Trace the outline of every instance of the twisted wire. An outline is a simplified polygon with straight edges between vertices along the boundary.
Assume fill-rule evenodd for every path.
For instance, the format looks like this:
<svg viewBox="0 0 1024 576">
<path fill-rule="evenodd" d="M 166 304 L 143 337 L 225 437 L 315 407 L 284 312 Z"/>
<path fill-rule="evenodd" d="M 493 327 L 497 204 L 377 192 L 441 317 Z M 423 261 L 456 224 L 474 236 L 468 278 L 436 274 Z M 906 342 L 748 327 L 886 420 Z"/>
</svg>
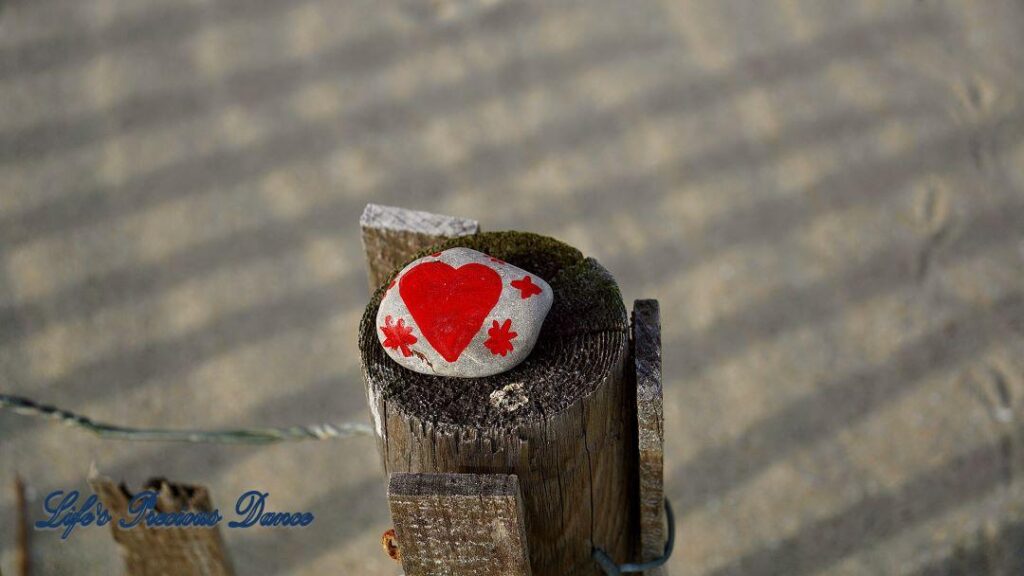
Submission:
<svg viewBox="0 0 1024 576">
<path fill-rule="evenodd" d="M 199 443 L 264 444 L 291 441 L 338 439 L 373 435 L 373 429 L 366 424 L 349 422 L 316 424 L 286 427 L 226 429 L 207 430 L 140 428 L 122 426 L 96 421 L 83 415 L 17 395 L 0 394 L 0 409 L 7 409 L 22 415 L 45 418 L 69 427 L 82 429 L 102 438 L 129 441 L 153 441 Z"/>
</svg>

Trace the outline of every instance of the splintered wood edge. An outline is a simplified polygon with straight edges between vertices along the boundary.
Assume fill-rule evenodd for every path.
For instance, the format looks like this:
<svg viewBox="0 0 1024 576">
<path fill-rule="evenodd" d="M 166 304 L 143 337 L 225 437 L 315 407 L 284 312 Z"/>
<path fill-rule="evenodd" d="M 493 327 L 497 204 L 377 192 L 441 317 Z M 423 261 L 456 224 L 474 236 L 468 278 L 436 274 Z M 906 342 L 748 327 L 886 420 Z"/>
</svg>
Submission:
<svg viewBox="0 0 1024 576">
<path fill-rule="evenodd" d="M 360 225 L 365 228 L 374 228 L 444 237 L 453 237 L 473 234 L 479 231 L 479 224 L 476 220 L 402 208 L 368 203 L 360 218 Z"/>
<path fill-rule="evenodd" d="M 208 512 L 213 510 L 212 503 L 208 490 L 203 486 L 171 482 L 163 478 L 153 478 L 144 483 L 143 490 L 151 490 L 157 493 L 158 503 L 161 511 L 168 512 L 178 512 L 188 510 Z M 97 495 L 111 511 L 116 512 L 126 511 L 130 500 L 137 494 L 130 491 L 124 483 L 116 484 L 109 478 L 94 472 L 88 479 L 88 483 Z"/>
<path fill-rule="evenodd" d="M 634 301 L 632 324 L 634 344 L 634 359 L 636 375 L 639 461 L 640 518 L 641 552 L 644 562 L 662 556 L 665 542 L 663 470 L 664 466 L 664 433 L 661 326 L 659 302 L 653 299 L 643 299 Z M 663 571 L 649 571 L 648 574 L 663 574 Z"/>
<path fill-rule="evenodd" d="M 475 220 L 369 203 L 359 218 L 368 270 L 368 278 L 371 294 L 390 274 L 397 267 L 419 251 L 446 239 L 475 234 L 480 230 L 479 223 Z"/>
<path fill-rule="evenodd" d="M 89 485 L 106 508 L 110 511 L 112 519 L 110 524 L 113 537 L 120 549 L 125 565 L 125 573 L 134 576 L 154 576 L 172 573 L 187 576 L 233 576 L 234 572 L 227 549 L 221 536 L 219 527 L 161 528 L 138 526 L 126 530 L 118 528 L 117 521 L 128 516 L 128 507 L 133 496 L 126 486 L 102 475 L 93 467 L 88 478 Z M 177 512 L 188 510 L 208 512 L 213 510 L 212 501 L 206 487 L 169 482 L 164 479 L 151 479 L 145 483 L 145 489 L 157 491 L 158 507 L 163 512 Z"/>
<path fill-rule="evenodd" d="M 484 573 L 495 576 L 530 576 L 529 555 L 524 521 L 525 515 L 518 479 L 515 475 L 493 474 L 421 474 L 395 473 L 390 476 L 388 498 L 404 571 L 407 576 L 424 576 L 442 573 L 451 576 L 465 576 Z"/>
</svg>

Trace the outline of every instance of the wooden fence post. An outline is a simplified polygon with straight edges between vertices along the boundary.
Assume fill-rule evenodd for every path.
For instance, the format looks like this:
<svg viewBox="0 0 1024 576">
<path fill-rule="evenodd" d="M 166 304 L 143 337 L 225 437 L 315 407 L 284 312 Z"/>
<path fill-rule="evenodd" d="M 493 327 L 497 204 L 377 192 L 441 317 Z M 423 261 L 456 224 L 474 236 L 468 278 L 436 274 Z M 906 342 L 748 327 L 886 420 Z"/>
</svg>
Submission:
<svg viewBox="0 0 1024 576">
<path fill-rule="evenodd" d="M 554 239 L 516 232 L 479 234 L 451 239 L 431 248 L 438 251 L 455 245 L 473 248 L 524 268 L 547 280 L 557 297 L 531 357 L 510 372 L 479 379 L 454 379 L 412 373 L 386 357 L 378 342 L 375 315 L 387 278 L 414 255 L 400 242 L 394 254 L 380 254 L 383 245 L 365 240 L 376 231 L 364 212 L 363 230 L 371 276 L 378 287 L 360 325 L 360 344 L 369 402 L 386 473 L 424 474 L 515 474 L 521 488 L 530 561 L 535 576 L 598 576 L 603 572 L 591 556 L 594 548 L 602 548 L 617 564 L 632 560 L 638 547 L 637 471 L 638 467 L 636 389 L 629 349 L 629 320 L 615 280 L 596 262 Z M 402 551 L 408 576 L 463 573 L 453 570 L 418 570 Z M 423 522 L 444 523 L 445 517 L 438 515 Z M 482 514 L 478 534 L 487 533 Z M 399 215 L 389 221 L 407 221 L 412 218 Z M 444 560 L 434 557 L 435 567 Z"/>
<path fill-rule="evenodd" d="M 111 532 L 120 549 L 125 565 L 125 573 L 130 576 L 233 576 L 234 572 L 218 526 L 181 528 L 147 527 L 141 524 L 124 530 L 116 525 L 121 518 L 132 518 L 127 509 L 133 496 L 123 484 L 119 485 L 95 472 L 89 477 L 89 484 L 112 516 Z M 158 509 L 162 512 L 200 511 L 207 512 L 214 510 L 209 493 L 205 487 L 168 482 L 164 479 L 150 479 L 143 488 L 157 492 Z"/>
</svg>

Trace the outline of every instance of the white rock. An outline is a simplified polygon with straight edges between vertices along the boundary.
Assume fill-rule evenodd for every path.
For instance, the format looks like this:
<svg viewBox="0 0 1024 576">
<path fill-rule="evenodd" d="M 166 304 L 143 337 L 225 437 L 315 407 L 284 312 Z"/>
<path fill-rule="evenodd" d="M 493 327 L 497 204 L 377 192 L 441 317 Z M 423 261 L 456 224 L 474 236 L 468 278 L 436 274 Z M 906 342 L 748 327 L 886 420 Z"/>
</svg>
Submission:
<svg viewBox="0 0 1024 576">
<path fill-rule="evenodd" d="M 377 335 L 387 354 L 402 366 L 424 374 L 463 377 L 482 377 L 507 371 L 524 360 L 532 350 L 537 340 L 544 320 L 554 300 L 550 285 L 536 275 L 472 249 L 456 247 L 418 259 L 403 268 L 384 294 L 377 315 Z"/>
</svg>

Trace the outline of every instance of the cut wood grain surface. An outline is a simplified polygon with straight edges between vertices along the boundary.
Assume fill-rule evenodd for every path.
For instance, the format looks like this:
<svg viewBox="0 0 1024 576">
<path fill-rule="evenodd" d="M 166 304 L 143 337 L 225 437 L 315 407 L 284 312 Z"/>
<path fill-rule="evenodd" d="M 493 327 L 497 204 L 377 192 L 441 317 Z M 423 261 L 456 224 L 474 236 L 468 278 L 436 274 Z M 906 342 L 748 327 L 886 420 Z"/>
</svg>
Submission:
<svg viewBox="0 0 1024 576">
<path fill-rule="evenodd" d="M 484 474 L 412 474 L 396 473 L 391 475 L 388 492 L 391 514 L 394 523 L 406 576 L 531 576 L 525 525 L 525 514 L 518 481 L 514 475 Z"/>
</svg>

